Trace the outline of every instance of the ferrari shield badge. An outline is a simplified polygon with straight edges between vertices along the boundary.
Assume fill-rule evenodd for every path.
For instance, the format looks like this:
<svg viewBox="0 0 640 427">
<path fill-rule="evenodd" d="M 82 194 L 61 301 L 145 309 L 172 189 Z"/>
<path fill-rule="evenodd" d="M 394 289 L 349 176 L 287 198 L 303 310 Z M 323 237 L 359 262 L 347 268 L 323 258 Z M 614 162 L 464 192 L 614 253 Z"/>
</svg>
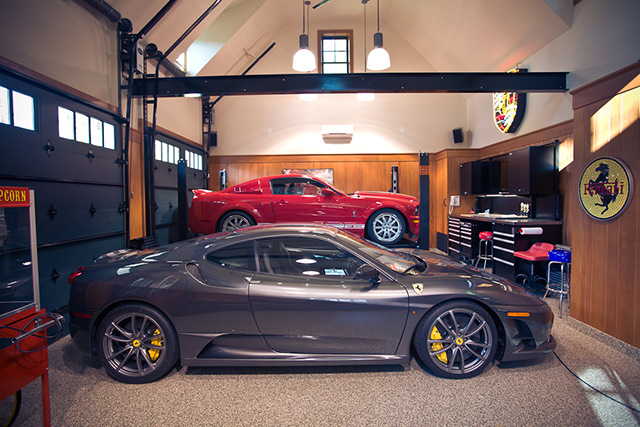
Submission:
<svg viewBox="0 0 640 427">
<path fill-rule="evenodd" d="M 423 284 L 421 283 L 415 283 L 412 285 L 415 292 L 420 295 L 423 291 Z"/>
<path fill-rule="evenodd" d="M 585 168 L 580 181 L 579 196 L 583 208 L 592 218 L 600 220 L 610 220 L 620 216 L 630 203 L 633 195 L 633 180 L 630 169 L 620 160 L 610 157 L 602 157 L 594 160 Z"/>
</svg>

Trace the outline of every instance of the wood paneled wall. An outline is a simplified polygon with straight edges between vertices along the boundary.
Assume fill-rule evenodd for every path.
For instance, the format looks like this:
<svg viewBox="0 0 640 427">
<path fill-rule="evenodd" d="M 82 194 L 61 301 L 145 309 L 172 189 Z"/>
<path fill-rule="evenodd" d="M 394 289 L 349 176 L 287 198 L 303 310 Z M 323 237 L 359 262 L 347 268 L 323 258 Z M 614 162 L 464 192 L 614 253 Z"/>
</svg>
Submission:
<svg viewBox="0 0 640 427">
<path fill-rule="evenodd" d="M 144 237 L 146 232 L 145 221 L 144 182 L 144 166 L 143 161 L 142 132 L 136 129 L 131 129 L 129 151 L 129 192 L 129 227 L 130 239 Z"/>
<path fill-rule="evenodd" d="M 210 156 L 210 190 L 220 190 L 219 173 L 223 169 L 227 171 L 227 181 L 230 186 L 252 179 L 265 176 L 281 174 L 284 169 L 311 169 L 332 168 L 334 172 L 334 186 L 339 189 L 348 193 L 358 191 L 388 191 L 391 187 L 391 166 L 398 166 L 399 180 L 399 192 L 419 197 L 419 154 L 344 155 L 282 155 L 260 156 Z"/>
<path fill-rule="evenodd" d="M 640 199 L 638 192 L 640 177 L 640 62 L 612 75 L 572 92 L 574 104 L 574 160 L 568 167 L 568 238 L 572 247 L 571 316 L 609 334 L 640 348 Z M 583 211 L 578 196 L 578 188 L 581 175 L 587 165 L 595 159 L 604 156 L 611 156 L 622 160 L 631 170 L 635 180 L 635 193 L 627 210 L 619 218 L 609 221 L 594 220 Z"/>
<path fill-rule="evenodd" d="M 450 149 L 442 151 L 430 156 L 430 196 L 430 247 L 436 247 L 437 232 L 447 234 L 448 230 L 447 221 L 450 195 L 460 195 L 460 164 L 470 161 L 489 158 L 527 147 L 552 143 L 556 140 L 560 142 L 561 159 L 560 163 L 561 167 L 570 161 L 572 156 L 562 154 L 573 149 L 573 121 L 566 121 L 534 132 L 519 136 L 479 149 Z M 467 213 L 475 206 L 475 196 L 461 196 L 461 206 L 453 208 L 453 214 Z M 567 179 L 567 169 L 561 168 L 559 186 L 560 193 L 564 195 Z M 563 212 L 567 211 L 566 198 L 563 198 Z M 562 243 L 567 243 L 566 232 Z"/>
</svg>

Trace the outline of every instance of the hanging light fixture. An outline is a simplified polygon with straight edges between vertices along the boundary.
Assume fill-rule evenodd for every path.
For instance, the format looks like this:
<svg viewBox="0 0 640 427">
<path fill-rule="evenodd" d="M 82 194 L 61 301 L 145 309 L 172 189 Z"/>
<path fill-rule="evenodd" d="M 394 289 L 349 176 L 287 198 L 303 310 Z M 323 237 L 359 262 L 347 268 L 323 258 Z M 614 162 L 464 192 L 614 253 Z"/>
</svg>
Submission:
<svg viewBox="0 0 640 427">
<path fill-rule="evenodd" d="M 316 62 L 315 55 L 309 49 L 309 41 L 308 30 L 305 24 L 308 20 L 310 0 L 303 0 L 303 32 L 299 37 L 299 49 L 295 54 L 293 60 L 292 68 L 296 71 L 306 72 L 316 70 Z"/>
<path fill-rule="evenodd" d="M 366 6 L 369 0 L 360 0 L 364 6 L 364 20 L 363 24 L 364 30 L 364 35 L 363 39 L 364 41 L 363 45 L 364 51 L 364 72 L 366 73 L 367 56 L 366 37 Z M 372 101 L 376 98 L 374 93 L 356 93 L 356 100 L 365 102 Z"/>
<path fill-rule="evenodd" d="M 367 63 L 367 68 L 377 71 L 386 69 L 390 67 L 390 58 L 388 52 L 383 47 L 383 35 L 380 31 L 380 21 L 379 0 L 377 0 L 377 31 L 374 35 L 374 49 L 369 53 Z"/>
</svg>

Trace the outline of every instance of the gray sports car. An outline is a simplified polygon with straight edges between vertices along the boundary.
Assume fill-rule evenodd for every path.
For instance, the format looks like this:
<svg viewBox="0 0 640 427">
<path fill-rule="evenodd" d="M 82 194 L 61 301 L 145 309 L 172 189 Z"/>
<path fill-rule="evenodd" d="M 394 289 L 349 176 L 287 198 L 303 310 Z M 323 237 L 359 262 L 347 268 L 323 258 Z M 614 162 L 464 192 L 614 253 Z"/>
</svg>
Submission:
<svg viewBox="0 0 640 427">
<path fill-rule="evenodd" d="M 433 252 L 415 249 L 390 250 L 331 227 L 294 224 L 259 226 L 197 238 L 150 250 L 123 250 L 103 255 L 95 263 L 70 275 L 70 331 L 74 343 L 83 353 L 99 356 L 109 376 L 126 383 L 142 383 L 156 380 L 171 371 L 178 361 L 184 366 L 248 366 L 408 364 L 412 349 L 430 372 L 448 378 L 468 378 L 479 374 L 496 360 L 513 361 L 551 352 L 557 344 L 550 334 L 554 317 L 548 305 L 516 285 Z"/>
</svg>

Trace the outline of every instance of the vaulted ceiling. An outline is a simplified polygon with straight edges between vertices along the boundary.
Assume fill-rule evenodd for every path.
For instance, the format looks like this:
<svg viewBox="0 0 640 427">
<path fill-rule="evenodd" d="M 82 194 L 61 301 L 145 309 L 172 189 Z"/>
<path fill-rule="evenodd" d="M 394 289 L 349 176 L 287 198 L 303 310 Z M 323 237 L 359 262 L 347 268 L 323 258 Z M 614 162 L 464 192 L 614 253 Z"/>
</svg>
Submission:
<svg viewBox="0 0 640 427">
<path fill-rule="evenodd" d="M 430 69 L 410 70 L 428 72 L 506 71 L 544 46 L 570 28 L 573 14 L 573 0 L 380 0 L 380 30 L 394 33 L 401 41 L 422 56 L 421 65 Z M 274 35 L 283 29 L 290 29 L 297 45 L 297 34 L 302 32 L 303 0 L 223 0 L 176 49 L 168 59 L 174 59 L 188 48 L 191 65 L 199 61 L 197 75 L 213 75 L 239 73 L 230 65 L 250 52 L 254 55 L 268 46 Z M 215 0 L 177 0 L 167 14 L 146 36 L 144 42 L 155 43 L 162 52 L 169 48 Z M 310 8 L 310 34 L 319 29 L 343 29 L 363 25 L 365 7 L 362 0 L 331 0 L 316 9 Z M 112 0 L 108 3 L 133 22 L 135 34 L 166 4 L 166 0 Z M 370 44 L 376 25 L 376 0 L 370 0 L 366 5 L 367 39 Z M 311 6 L 318 4 L 321 0 L 311 0 Z M 388 71 L 407 71 L 392 69 Z"/>
</svg>

